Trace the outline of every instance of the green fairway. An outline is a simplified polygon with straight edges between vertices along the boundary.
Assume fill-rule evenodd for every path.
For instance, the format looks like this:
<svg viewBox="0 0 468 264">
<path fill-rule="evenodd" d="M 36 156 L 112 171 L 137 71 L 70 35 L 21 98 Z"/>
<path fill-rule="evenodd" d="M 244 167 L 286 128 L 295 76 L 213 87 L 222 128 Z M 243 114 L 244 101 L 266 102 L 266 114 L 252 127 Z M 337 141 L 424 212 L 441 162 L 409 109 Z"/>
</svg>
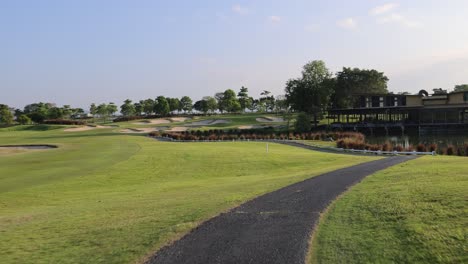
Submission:
<svg viewBox="0 0 468 264">
<path fill-rule="evenodd" d="M 0 144 L 55 144 L 60 148 L 8 154 L 0 156 L 0 246 L 2 263 L 126 263 L 140 261 L 163 245 L 185 233 L 203 221 L 256 196 L 325 172 L 374 159 L 374 157 L 360 157 L 320 153 L 271 143 L 267 154 L 265 143 L 248 142 L 204 143 L 164 143 L 138 135 L 125 135 L 116 133 L 114 129 L 99 129 L 81 132 L 63 132 L 63 126 L 20 126 L 8 129 L 0 129 Z"/>
<path fill-rule="evenodd" d="M 385 170 L 370 176 L 336 201 L 322 219 L 312 245 L 313 249 L 311 263 L 340 263 L 344 260 L 348 263 L 468 263 L 467 247 L 468 243 L 468 159 L 458 157 L 431 157 L 427 156 Z"/>
</svg>

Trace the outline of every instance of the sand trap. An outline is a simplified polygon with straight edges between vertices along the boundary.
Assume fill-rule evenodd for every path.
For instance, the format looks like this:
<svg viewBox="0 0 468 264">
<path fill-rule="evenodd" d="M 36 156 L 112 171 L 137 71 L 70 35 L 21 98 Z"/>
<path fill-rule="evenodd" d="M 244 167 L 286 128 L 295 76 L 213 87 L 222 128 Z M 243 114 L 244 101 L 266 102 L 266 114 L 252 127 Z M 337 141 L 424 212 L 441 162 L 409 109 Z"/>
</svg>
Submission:
<svg viewBox="0 0 468 264">
<path fill-rule="evenodd" d="M 139 125 L 156 124 L 166 124 L 171 122 L 170 120 L 164 119 L 149 119 L 147 120 L 146 120 L 138 122 L 132 123 L 133 124 Z"/>
<path fill-rule="evenodd" d="M 182 127 L 183 126 L 179 127 L 173 127 L 170 129 L 166 131 L 170 132 L 183 132 L 188 130 L 190 128 L 186 127 Z"/>
<path fill-rule="evenodd" d="M 270 123 L 278 122 L 282 122 L 286 121 L 282 118 L 272 117 L 265 117 L 261 118 L 256 118 L 256 121 L 264 123 Z"/>
<path fill-rule="evenodd" d="M 256 129 L 263 128 L 262 126 L 258 125 L 245 125 L 243 126 L 239 126 L 238 128 L 242 130 L 249 129 Z"/>
<path fill-rule="evenodd" d="M 23 153 L 31 151 L 49 149 L 57 148 L 56 146 L 48 145 L 10 145 L 8 146 L 0 146 L 0 156 L 4 156 L 16 154 Z"/>
<path fill-rule="evenodd" d="M 113 126 L 106 126 L 98 125 L 96 126 L 86 126 L 76 127 L 64 129 L 65 132 L 75 132 L 86 131 L 96 129 L 113 128 Z"/>
<path fill-rule="evenodd" d="M 173 122 L 185 122 L 185 121 L 190 119 L 191 118 L 183 117 L 175 117 L 171 118 L 168 118 Z"/>
<path fill-rule="evenodd" d="M 121 133 L 148 133 L 152 132 L 165 130 L 169 128 L 170 127 L 155 127 L 151 128 L 136 128 L 138 129 L 131 128 L 125 129 L 118 131 Z"/>
<path fill-rule="evenodd" d="M 194 122 L 186 125 L 191 126 L 206 126 L 218 124 L 222 124 L 229 123 L 229 121 L 225 120 L 204 120 L 200 121 Z"/>
</svg>

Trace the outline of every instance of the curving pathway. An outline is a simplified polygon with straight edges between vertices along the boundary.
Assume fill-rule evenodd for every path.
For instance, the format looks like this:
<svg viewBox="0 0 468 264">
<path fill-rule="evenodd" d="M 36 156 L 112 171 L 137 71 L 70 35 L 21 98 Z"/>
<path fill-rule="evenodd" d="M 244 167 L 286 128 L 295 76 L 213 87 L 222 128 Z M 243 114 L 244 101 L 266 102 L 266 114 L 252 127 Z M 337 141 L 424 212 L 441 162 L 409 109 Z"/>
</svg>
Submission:
<svg viewBox="0 0 468 264">
<path fill-rule="evenodd" d="M 415 156 L 395 156 L 353 166 L 323 174 L 264 195 L 247 202 L 242 205 L 205 222 L 181 239 L 168 246 L 164 247 L 149 259 L 146 263 L 170 263 L 179 264 L 188 263 L 192 264 L 227 263 L 304 263 L 308 249 L 308 244 L 313 227 L 317 222 L 321 212 L 325 210 L 329 203 L 351 186 L 360 181 L 365 177 L 385 168 L 416 158 Z"/>
</svg>

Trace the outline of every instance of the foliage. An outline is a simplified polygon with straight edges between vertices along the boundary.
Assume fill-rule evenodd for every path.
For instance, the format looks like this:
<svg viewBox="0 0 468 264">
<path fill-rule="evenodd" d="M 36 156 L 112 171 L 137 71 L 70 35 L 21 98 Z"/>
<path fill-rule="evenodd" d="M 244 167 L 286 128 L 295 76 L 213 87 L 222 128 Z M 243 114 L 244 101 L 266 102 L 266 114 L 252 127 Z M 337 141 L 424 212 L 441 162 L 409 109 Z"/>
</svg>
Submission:
<svg viewBox="0 0 468 264">
<path fill-rule="evenodd" d="M 76 120 L 57 119 L 56 119 L 49 119 L 51 120 L 46 120 L 43 122 L 44 124 L 53 125 L 85 125 L 86 123 L 82 121 Z"/>
<path fill-rule="evenodd" d="M 239 101 L 236 96 L 236 93 L 231 89 L 227 89 L 222 95 L 218 102 L 218 106 L 221 112 L 221 109 L 230 113 L 237 112 L 241 110 L 241 105 Z"/>
<path fill-rule="evenodd" d="M 154 112 L 162 116 L 166 116 L 170 111 L 170 107 L 168 102 L 164 96 L 158 96 L 155 101 Z"/>
<path fill-rule="evenodd" d="M 0 104 L 0 124 L 5 124 L 9 125 L 13 123 L 13 114 L 8 106 L 3 104 Z"/>
<path fill-rule="evenodd" d="M 193 106 L 192 105 L 192 100 L 191 98 L 187 96 L 183 96 L 180 100 L 180 104 L 181 108 L 184 112 L 191 112 Z"/>
<path fill-rule="evenodd" d="M 371 70 L 355 68 L 350 68 L 344 67 L 342 71 L 337 73 L 336 76 L 335 90 L 333 96 L 333 106 L 339 108 L 344 108 L 353 107 L 355 104 L 353 95 L 362 93 L 371 94 L 384 94 L 388 93 L 387 86 L 388 79 L 383 72 L 379 72 L 375 70 Z"/>
<path fill-rule="evenodd" d="M 285 91 L 286 93 L 286 98 L 288 103 L 294 110 L 307 113 L 314 116 L 314 123 L 317 124 L 317 119 L 321 116 L 322 112 L 326 110 L 333 88 L 331 84 L 331 74 L 323 61 L 312 61 L 305 65 L 302 72 L 302 77 L 297 79 L 292 79 L 287 82 Z"/>
<path fill-rule="evenodd" d="M 248 88 L 243 86 L 242 86 L 240 90 L 237 95 L 241 110 L 243 112 L 246 110 L 244 109 L 249 109 L 251 106 L 253 101 L 251 97 L 249 97 L 248 92 Z"/>
<path fill-rule="evenodd" d="M 120 111 L 123 116 L 131 116 L 136 114 L 135 107 L 132 103 L 132 100 L 128 99 L 127 98 L 124 102 L 124 104 L 120 106 Z"/>
<path fill-rule="evenodd" d="M 24 125 L 31 124 L 32 120 L 26 115 L 22 114 L 24 115 L 20 115 L 17 119 L 18 123 L 22 125 Z"/>
<path fill-rule="evenodd" d="M 296 119 L 295 126 L 295 131 L 303 133 L 305 132 L 309 132 L 310 131 L 312 127 L 311 124 L 311 120 L 310 116 L 304 113 L 300 113 L 297 117 Z"/>
<path fill-rule="evenodd" d="M 468 84 L 462 84 L 458 85 L 455 85 L 454 90 L 454 92 L 468 91 Z"/>
</svg>

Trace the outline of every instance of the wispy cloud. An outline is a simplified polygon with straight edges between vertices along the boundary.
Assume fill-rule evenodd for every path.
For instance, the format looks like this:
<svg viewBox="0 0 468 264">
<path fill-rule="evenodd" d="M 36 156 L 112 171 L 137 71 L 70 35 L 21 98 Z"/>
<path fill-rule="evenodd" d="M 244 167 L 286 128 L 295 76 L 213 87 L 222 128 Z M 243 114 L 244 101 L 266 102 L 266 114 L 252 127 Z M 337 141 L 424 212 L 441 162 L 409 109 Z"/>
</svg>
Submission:
<svg viewBox="0 0 468 264">
<path fill-rule="evenodd" d="M 271 16 L 270 17 L 269 15 L 268 20 L 273 23 L 277 23 L 281 22 L 282 18 L 278 16 L 273 15 Z"/>
<path fill-rule="evenodd" d="M 356 20 L 353 18 L 347 18 L 340 20 L 336 23 L 339 27 L 350 30 L 355 29 L 356 29 L 358 25 Z"/>
<path fill-rule="evenodd" d="M 399 6 L 399 4 L 395 3 L 388 3 L 383 5 L 382 5 L 374 8 L 369 11 L 369 14 L 374 15 L 372 16 L 381 15 L 387 13 L 393 10 Z"/>
<path fill-rule="evenodd" d="M 418 28 L 422 27 L 422 23 L 421 22 L 409 19 L 402 15 L 397 13 L 393 13 L 391 14 L 383 17 L 379 19 L 378 18 L 378 23 L 383 24 L 391 23 L 395 23 L 403 26 L 409 28 Z"/>
<path fill-rule="evenodd" d="M 241 6 L 237 4 L 232 7 L 232 11 L 237 14 L 242 15 L 246 15 L 251 11 L 248 8 L 244 7 Z"/>
</svg>

